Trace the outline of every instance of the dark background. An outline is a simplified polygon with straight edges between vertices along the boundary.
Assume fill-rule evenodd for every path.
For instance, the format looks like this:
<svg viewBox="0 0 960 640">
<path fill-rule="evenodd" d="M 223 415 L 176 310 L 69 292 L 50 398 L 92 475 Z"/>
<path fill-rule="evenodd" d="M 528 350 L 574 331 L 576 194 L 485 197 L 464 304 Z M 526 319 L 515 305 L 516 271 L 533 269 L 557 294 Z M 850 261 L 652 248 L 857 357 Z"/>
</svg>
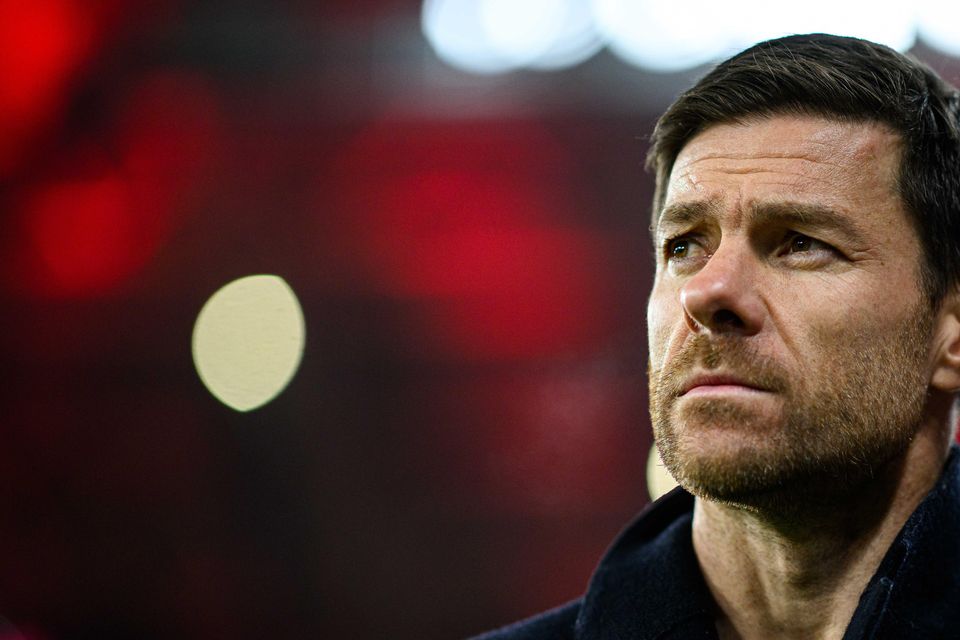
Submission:
<svg viewBox="0 0 960 640">
<path fill-rule="evenodd" d="M 570 70 L 474 77 L 441 64 L 420 33 L 419 3 L 384 0 L 324 2 L 0 1 L 0 275 L 1 279 L 0 612 L 14 624 L 10 638 L 454 638 L 469 635 L 576 597 L 612 536 L 648 501 L 644 476 L 650 437 L 646 405 L 644 308 L 652 273 L 647 226 L 651 179 L 642 171 L 647 135 L 668 101 L 704 71 L 655 75 L 631 67 L 604 51 Z M 195 373 L 190 351 L 192 324 L 208 296 L 234 278 L 257 273 L 280 274 L 303 303 L 308 339 L 301 368 L 285 393 L 259 410 L 240 414 L 215 401 Z M 921 46 L 915 51 L 956 82 L 958 63 Z"/>
</svg>

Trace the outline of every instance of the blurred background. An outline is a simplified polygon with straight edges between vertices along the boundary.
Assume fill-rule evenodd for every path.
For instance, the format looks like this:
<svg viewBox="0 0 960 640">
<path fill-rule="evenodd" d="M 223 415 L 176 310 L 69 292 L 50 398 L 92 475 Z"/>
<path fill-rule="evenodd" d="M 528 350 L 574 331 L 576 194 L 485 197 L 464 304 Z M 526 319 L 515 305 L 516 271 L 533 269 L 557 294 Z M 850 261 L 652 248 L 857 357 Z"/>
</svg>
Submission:
<svg viewBox="0 0 960 640">
<path fill-rule="evenodd" d="M 576 597 L 612 538 L 649 499 L 644 307 L 653 272 L 647 230 L 651 181 L 642 169 L 647 137 L 661 111 L 717 59 L 765 37 L 815 30 L 866 36 L 915 53 L 956 84 L 960 77 L 960 3 L 805 2 L 786 9 L 753 1 L 485 0 L 190 1 L 186 0 L 0 0 L 0 372 L 0 487 L 0 606 L 2 638 L 460 638 Z"/>
</svg>

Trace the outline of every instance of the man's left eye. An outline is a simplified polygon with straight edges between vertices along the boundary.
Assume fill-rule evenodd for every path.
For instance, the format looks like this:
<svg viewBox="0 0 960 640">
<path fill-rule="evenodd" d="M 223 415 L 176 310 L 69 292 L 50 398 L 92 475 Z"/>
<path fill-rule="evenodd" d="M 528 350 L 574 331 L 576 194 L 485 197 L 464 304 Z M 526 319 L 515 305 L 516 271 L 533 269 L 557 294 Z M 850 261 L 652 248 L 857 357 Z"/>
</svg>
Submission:
<svg viewBox="0 0 960 640">
<path fill-rule="evenodd" d="M 815 249 L 830 250 L 829 245 L 803 234 L 795 233 L 788 238 L 786 244 L 786 253 L 800 253 L 809 252 Z"/>
<path fill-rule="evenodd" d="M 808 251 L 811 247 L 812 243 L 812 239 L 806 236 L 800 235 L 795 235 L 791 242 L 791 251 L 798 252 Z"/>
</svg>

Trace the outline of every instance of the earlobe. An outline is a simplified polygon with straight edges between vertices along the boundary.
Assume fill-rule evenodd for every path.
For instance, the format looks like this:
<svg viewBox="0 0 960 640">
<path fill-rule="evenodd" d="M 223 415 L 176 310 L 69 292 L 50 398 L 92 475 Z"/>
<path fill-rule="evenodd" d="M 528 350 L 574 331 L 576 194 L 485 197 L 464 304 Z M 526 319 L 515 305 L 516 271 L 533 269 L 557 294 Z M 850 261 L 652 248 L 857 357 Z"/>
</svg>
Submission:
<svg viewBox="0 0 960 640">
<path fill-rule="evenodd" d="M 931 379 L 931 384 L 934 388 L 950 393 L 960 392 L 960 288 L 955 288 L 945 299 L 939 315 L 936 331 L 936 347 L 934 367 Z"/>
</svg>

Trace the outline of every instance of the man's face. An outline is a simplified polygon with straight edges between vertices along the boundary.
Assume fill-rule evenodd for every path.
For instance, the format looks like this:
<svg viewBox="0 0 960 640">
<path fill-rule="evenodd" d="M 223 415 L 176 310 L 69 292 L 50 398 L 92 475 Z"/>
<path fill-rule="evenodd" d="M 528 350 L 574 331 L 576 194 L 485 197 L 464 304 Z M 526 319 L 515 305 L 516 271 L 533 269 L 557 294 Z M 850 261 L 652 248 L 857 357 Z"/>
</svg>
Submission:
<svg viewBox="0 0 960 640">
<path fill-rule="evenodd" d="M 931 368 L 929 349 L 932 315 L 919 285 L 920 245 L 894 186 L 901 147 L 898 137 L 880 124 L 844 123 L 813 117 L 784 115 L 738 124 L 712 126 L 692 139 L 681 151 L 671 173 L 663 210 L 653 228 L 658 257 L 656 277 L 648 308 L 651 408 L 655 437 L 668 469 L 686 489 L 705 497 L 742 503 L 824 482 L 852 485 L 872 476 L 880 466 L 905 449 L 922 418 Z"/>
</svg>

